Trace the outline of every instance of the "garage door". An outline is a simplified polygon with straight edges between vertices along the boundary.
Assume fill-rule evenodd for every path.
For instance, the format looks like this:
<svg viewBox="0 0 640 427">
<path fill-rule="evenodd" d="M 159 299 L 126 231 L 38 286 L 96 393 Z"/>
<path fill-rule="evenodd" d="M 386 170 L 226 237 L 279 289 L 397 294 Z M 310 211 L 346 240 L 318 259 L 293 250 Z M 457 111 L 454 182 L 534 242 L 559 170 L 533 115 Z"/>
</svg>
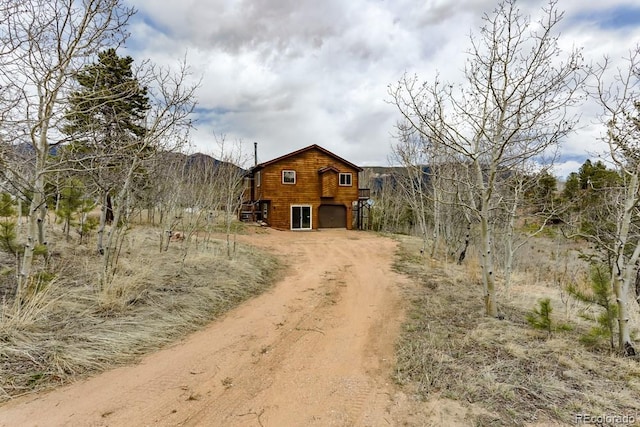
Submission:
<svg viewBox="0 0 640 427">
<path fill-rule="evenodd" d="M 347 216 L 346 207 L 343 205 L 320 205 L 319 210 L 319 228 L 346 228 L 346 222 Z"/>
</svg>

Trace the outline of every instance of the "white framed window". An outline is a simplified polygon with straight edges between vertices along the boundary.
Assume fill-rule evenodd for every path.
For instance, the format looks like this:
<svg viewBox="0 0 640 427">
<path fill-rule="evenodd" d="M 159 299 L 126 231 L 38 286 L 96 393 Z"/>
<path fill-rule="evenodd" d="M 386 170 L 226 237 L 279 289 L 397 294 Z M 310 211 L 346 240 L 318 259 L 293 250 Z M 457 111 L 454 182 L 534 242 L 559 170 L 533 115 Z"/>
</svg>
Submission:
<svg viewBox="0 0 640 427">
<path fill-rule="evenodd" d="M 261 171 L 257 171 L 255 177 L 256 187 L 260 187 L 261 185 Z"/>
<path fill-rule="evenodd" d="M 295 184 L 296 182 L 296 172 L 293 170 L 283 170 L 282 173 L 282 183 L 285 184 Z"/>
<path fill-rule="evenodd" d="M 352 186 L 352 174 L 350 173 L 340 173 L 339 176 L 339 185 L 342 186 Z"/>
</svg>

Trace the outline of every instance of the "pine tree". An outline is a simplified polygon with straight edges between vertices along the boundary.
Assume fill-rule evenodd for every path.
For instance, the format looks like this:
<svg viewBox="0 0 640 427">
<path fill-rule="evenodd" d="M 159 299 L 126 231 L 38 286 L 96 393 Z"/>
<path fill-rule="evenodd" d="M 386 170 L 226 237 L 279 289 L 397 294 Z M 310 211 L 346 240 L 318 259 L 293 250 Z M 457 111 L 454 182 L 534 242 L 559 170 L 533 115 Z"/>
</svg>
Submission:
<svg viewBox="0 0 640 427">
<path fill-rule="evenodd" d="M 97 251 L 103 253 L 102 238 L 106 224 L 113 219 L 112 195 L 118 191 L 119 184 L 124 181 L 122 175 L 127 172 L 133 156 L 139 156 L 140 147 L 146 147 L 144 138 L 148 131 L 144 125 L 145 116 L 150 107 L 147 89 L 140 84 L 132 69 L 133 59 L 129 56 L 120 58 L 114 49 L 109 49 L 98 54 L 98 61 L 85 67 L 75 76 L 80 88 L 70 96 L 70 105 L 66 117 L 67 123 L 63 130 L 72 138 L 66 153 L 70 160 L 79 163 L 102 195 L 102 212 L 98 234 Z"/>
<path fill-rule="evenodd" d="M 551 336 L 552 332 L 552 323 L 551 316 L 552 309 L 549 297 L 538 301 L 539 308 L 534 308 L 531 313 L 528 314 L 526 318 L 527 322 L 534 328 L 546 331 L 549 337 Z"/>
<path fill-rule="evenodd" d="M 74 218 L 80 213 L 80 214 L 84 213 L 93 206 L 91 200 L 86 197 L 86 195 L 83 183 L 77 179 L 71 178 L 66 181 L 60 192 L 60 199 L 58 208 L 56 212 L 63 224 L 63 228 L 67 242 L 69 240 L 71 225 L 72 227 Z"/>
<path fill-rule="evenodd" d="M 16 212 L 11 196 L 7 193 L 0 193 L 0 218 L 2 219 L 0 222 L 0 250 L 8 253 L 12 255 L 17 255 L 19 251 L 19 246 L 17 242 L 16 223 L 13 217 Z"/>
<path fill-rule="evenodd" d="M 545 298 L 538 301 L 538 307 L 534 308 L 526 317 L 527 322 L 536 329 L 547 331 L 547 337 L 551 337 L 553 331 L 565 331 L 573 329 L 567 324 L 556 324 L 551 317 L 552 309 L 550 298 Z"/>
<path fill-rule="evenodd" d="M 67 114 L 68 123 L 64 128 L 65 133 L 75 137 L 81 136 L 83 145 L 98 145 L 118 149 L 117 145 L 128 142 L 133 139 L 143 137 L 147 131 L 141 124 L 149 107 L 147 89 L 141 86 L 132 71 L 133 59 L 129 56 L 122 58 L 118 56 L 115 49 L 109 49 L 98 54 L 98 62 L 87 66 L 75 76 L 81 88 L 70 96 L 70 107 Z"/>
<path fill-rule="evenodd" d="M 595 322 L 595 325 L 580 339 L 584 344 L 590 346 L 594 346 L 604 339 L 608 339 L 611 350 L 615 350 L 615 340 L 616 320 L 618 313 L 616 302 L 611 290 L 610 273 L 607 266 L 601 264 L 591 265 L 591 273 L 590 292 L 585 292 L 572 285 L 568 286 L 567 290 L 572 296 L 582 302 L 600 307 L 601 311 L 597 315 L 584 314 L 583 317 L 588 320 Z"/>
</svg>

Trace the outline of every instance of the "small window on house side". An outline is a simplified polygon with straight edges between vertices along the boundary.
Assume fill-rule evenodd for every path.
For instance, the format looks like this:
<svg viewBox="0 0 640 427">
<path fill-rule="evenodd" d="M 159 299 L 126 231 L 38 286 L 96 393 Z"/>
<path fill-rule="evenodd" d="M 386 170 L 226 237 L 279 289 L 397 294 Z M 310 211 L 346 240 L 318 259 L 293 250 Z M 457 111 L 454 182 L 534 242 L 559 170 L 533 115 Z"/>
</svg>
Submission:
<svg viewBox="0 0 640 427">
<path fill-rule="evenodd" d="M 340 173 L 339 176 L 339 185 L 342 186 L 352 186 L 352 174 L 350 173 Z"/>
<path fill-rule="evenodd" d="M 293 170 L 283 170 L 282 173 L 282 183 L 285 184 L 295 184 L 296 182 L 296 172 Z"/>
<path fill-rule="evenodd" d="M 258 171 L 255 176 L 256 186 L 256 187 L 260 187 L 261 185 L 261 171 Z"/>
</svg>

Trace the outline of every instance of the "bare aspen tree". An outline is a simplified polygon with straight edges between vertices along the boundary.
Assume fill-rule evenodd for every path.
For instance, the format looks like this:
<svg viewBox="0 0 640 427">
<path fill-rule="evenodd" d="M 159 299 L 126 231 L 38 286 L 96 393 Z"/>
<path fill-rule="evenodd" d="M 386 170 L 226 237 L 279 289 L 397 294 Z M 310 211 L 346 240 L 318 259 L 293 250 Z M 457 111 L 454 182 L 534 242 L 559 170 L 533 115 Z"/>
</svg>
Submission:
<svg viewBox="0 0 640 427">
<path fill-rule="evenodd" d="M 435 257 L 447 221 L 444 214 L 448 210 L 445 205 L 450 202 L 450 195 L 456 192 L 458 182 L 452 181 L 448 175 L 452 168 L 452 159 L 448 158 L 447 152 L 438 145 L 436 140 L 425 140 L 424 136 L 405 124 L 398 124 L 397 142 L 392 148 L 393 155 L 392 162 L 402 166 L 399 172 L 395 174 L 396 183 L 401 190 L 400 194 L 405 202 L 409 205 L 412 213 L 412 219 L 417 225 L 423 241 L 422 253 L 427 253 L 428 237 L 432 237 L 430 253 L 431 257 Z M 448 240 L 449 243 L 455 244 L 455 240 Z"/>
<path fill-rule="evenodd" d="M 505 287 L 507 290 L 510 288 L 512 276 L 515 253 L 526 242 L 515 243 L 516 237 L 516 225 L 517 211 L 521 203 L 524 196 L 525 188 L 527 181 L 526 176 L 519 171 L 515 173 L 508 184 L 506 193 L 507 197 L 505 201 L 505 209 L 506 217 L 504 222 L 504 227 L 506 231 L 505 246 L 505 260 L 504 265 Z"/>
<path fill-rule="evenodd" d="M 437 152 L 437 147 L 433 147 L 435 152 L 431 157 L 432 161 L 429 163 L 432 213 L 433 222 L 432 229 L 432 245 L 430 254 L 432 258 L 436 257 L 440 244 L 444 224 L 446 221 L 443 215 L 444 211 L 445 196 L 442 194 L 445 190 L 444 185 L 445 181 L 442 177 L 442 172 L 446 170 L 446 165 L 439 156 Z"/>
<path fill-rule="evenodd" d="M 14 105 L 11 113 L 4 117 L 3 126 L 11 144 L 27 144 L 34 153 L 31 175 L 28 180 L 28 190 L 31 194 L 25 250 L 18 283 L 18 294 L 31 275 L 35 245 L 46 245 L 46 219 L 47 209 L 45 187 L 48 175 L 55 169 L 50 156 L 51 147 L 63 142 L 59 132 L 59 122 L 63 116 L 63 101 L 68 92 L 71 77 L 85 62 L 99 50 L 107 46 L 119 46 L 126 38 L 125 27 L 134 10 L 125 6 L 122 0 L 4 0 L 0 4 L 0 87 L 4 88 L 5 101 Z"/>
<path fill-rule="evenodd" d="M 183 265 L 195 237 L 197 243 L 202 236 L 206 249 L 212 232 L 222 225 L 226 234 L 226 246 L 227 256 L 231 257 L 235 252 L 235 240 L 231 242 L 232 230 L 245 188 L 245 171 L 240 167 L 245 161 L 242 155 L 241 143 L 229 144 L 225 141 L 225 137 L 216 137 L 218 151 L 212 155 L 198 153 L 187 156 L 182 156 L 165 170 L 164 176 L 170 176 L 171 183 L 164 186 L 165 190 L 162 200 L 163 209 L 167 212 L 164 232 L 161 236 L 161 251 L 168 249 L 170 236 L 177 230 L 181 235 L 181 245 Z"/>
<path fill-rule="evenodd" d="M 369 222 L 371 229 L 378 231 L 397 232 L 409 232 L 403 228 L 404 226 L 403 213 L 406 209 L 406 203 L 402 201 L 397 186 L 397 175 L 402 173 L 399 171 L 388 173 L 381 173 L 371 172 L 365 175 L 363 181 L 371 190 L 371 195 L 374 202 L 373 206 L 369 210 Z"/>
<path fill-rule="evenodd" d="M 219 152 L 219 158 L 221 162 L 216 169 L 216 179 L 217 183 L 216 187 L 223 207 L 227 249 L 227 255 L 230 259 L 236 252 L 236 243 L 237 231 L 233 232 L 234 241 L 232 246 L 231 242 L 232 226 L 233 222 L 237 217 L 237 213 L 242 203 L 244 192 L 246 189 L 244 180 L 245 172 L 241 167 L 246 163 L 247 159 L 243 154 L 240 140 L 233 144 L 226 143 L 224 136 L 218 138 Z"/>
<path fill-rule="evenodd" d="M 160 155 L 155 158 L 153 163 L 149 164 L 149 170 L 150 174 L 147 187 L 139 196 L 139 202 L 143 210 L 147 211 L 147 221 L 153 226 L 158 225 L 163 226 L 167 212 L 172 209 L 171 206 L 175 204 L 175 195 L 173 190 L 176 184 L 177 171 L 181 170 L 183 166 L 184 160 L 181 156 L 175 153 L 166 153 L 166 155 Z M 160 247 L 160 251 L 162 251 L 163 245 L 163 238 L 161 238 Z M 162 233 L 166 234 L 165 230 L 161 230 Z"/>
<path fill-rule="evenodd" d="M 498 183 L 504 179 L 505 172 L 525 162 L 541 161 L 544 154 L 554 149 L 563 137 L 571 131 L 576 120 L 568 114 L 568 108 L 579 101 L 579 91 L 584 81 L 582 70 L 582 57 L 578 49 L 563 55 L 558 44 L 557 28 L 563 16 L 553 0 L 543 9 L 540 19 L 534 22 L 528 17 L 522 15 L 515 0 L 500 2 L 492 14 L 485 14 L 479 35 L 470 37 L 471 46 L 464 72 L 464 84 L 457 86 L 442 82 L 438 77 L 431 83 L 420 83 L 417 77 L 404 76 L 389 92 L 392 100 L 405 120 L 428 140 L 433 140 L 455 153 L 470 169 L 468 208 L 479 222 L 479 252 L 481 259 L 485 311 L 488 316 L 497 316 L 496 285 L 494 270 L 494 239 L 492 221 L 499 199 L 496 190 Z"/>
<path fill-rule="evenodd" d="M 215 189 L 218 184 L 216 176 L 219 163 L 216 159 L 206 154 L 196 153 L 184 158 L 180 163 L 182 167 L 175 179 L 175 183 L 171 191 L 175 193 L 175 199 L 168 198 L 173 207 L 172 214 L 167 218 L 168 222 L 166 228 L 167 242 L 164 250 L 168 250 L 170 234 L 180 233 L 180 247 L 182 254 L 182 267 L 184 268 L 186 258 L 195 240 L 196 248 L 200 234 L 204 232 L 209 233 L 211 224 L 220 209 L 221 202 Z"/>
<path fill-rule="evenodd" d="M 146 111 L 144 121 L 146 131 L 140 139 L 136 139 L 130 146 L 124 147 L 126 157 L 118 156 L 121 161 L 121 169 L 125 173 L 124 178 L 114 199 L 114 220 L 105 240 L 101 280 L 101 288 L 110 284 L 113 277 L 117 251 L 127 229 L 129 217 L 133 207 L 131 200 L 136 177 L 146 162 L 151 162 L 160 153 L 179 151 L 187 142 L 192 123 L 191 114 L 195 106 L 195 91 L 198 85 L 190 82 L 190 75 L 186 63 L 181 62 L 177 70 L 152 66 L 142 71 L 138 79 L 149 90 L 149 102 L 150 108 Z"/>
<path fill-rule="evenodd" d="M 430 216 L 428 194 L 428 174 L 426 170 L 429 160 L 426 154 L 425 145 L 419 134 L 412 133 L 411 129 L 399 124 L 398 129 L 398 142 L 392 147 L 393 161 L 403 167 L 401 173 L 395 174 L 396 182 L 400 189 L 402 197 L 409 206 L 411 210 L 413 225 L 417 225 L 419 233 L 423 243 L 421 250 L 423 254 L 426 250 L 429 231 L 428 216 Z"/>
<path fill-rule="evenodd" d="M 159 211 L 159 222 L 161 227 L 159 231 L 159 252 L 167 251 L 172 237 L 177 230 L 178 225 L 182 218 L 182 214 L 184 207 L 189 205 L 184 200 L 184 191 L 186 167 L 188 158 L 182 154 L 174 153 L 165 153 L 155 157 L 155 164 L 153 168 L 154 173 L 151 177 L 154 198 L 153 203 L 153 209 Z"/>
<path fill-rule="evenodd" d="M 630 356 L 636 354 L 632 343 L 629 311 L 631 306 L 638 307 L 632 293 L 640 260 L 640 229 L 637 222 L 640 212 L 640 102 L 640 46 L 630 52 L 625 68 L 617 70 L 611 80 L 608 74 L 610 66 L 608 58 L 594 71 L 597 82 L 596 97 L 603 109 L 602 121 L 607 127 L 605 139 L 608 144 L 610 157 L 622 177 L 622 187 L 618 197 L 614 200 L 615 234 L 608 239 L 597 238 L 596 243 L 598 248 L 608 253 L 608 258 L 612 259 L 611 284 L 616 298 L 618 309 L 619 351 Z"/>
<path fill-rule="evenodd" d="M 198 157 L 189 156 L 184 168 L 180 189 L 180 202 L 174 218 L 175 223 L 179 224 L 177 234 L 181 242 L 182 262 L 182 268 L 184 268 L 187 256 L 194 242 L 197 250 L 197 242 L 199 233 L 206 229 L 207 219 L 212 209 L 211 200 L 208 193 L 214 172 L 213 162 L 207 157 L 198 155 Z"/>
<path fill-rule="evenodd" d="M 504 279 L 505 288 L 509 290 L 511 283 L 513 270 L 517 252 L 529 242 L 531 238 L 537 236 L 544 231 L 550 220 L 559 215 L 562 211 L 554 202 L 553 194 L 556 189 L 556 179 L 545 170 L 539 171 L 534 170 L 531 166 L 524 164 L 517 168 L 503 181 L 498 189 L 501 199 L 500 219 L 496 225 L 498 232 L 503 233 L 504 251 L 503 261 Z M 518 217 L 524 215 L 531 225 L 525 230 L 517 230 L 516 223 Z M 552 186 L 548 185 L 551 179 Z"/>
</svg>

